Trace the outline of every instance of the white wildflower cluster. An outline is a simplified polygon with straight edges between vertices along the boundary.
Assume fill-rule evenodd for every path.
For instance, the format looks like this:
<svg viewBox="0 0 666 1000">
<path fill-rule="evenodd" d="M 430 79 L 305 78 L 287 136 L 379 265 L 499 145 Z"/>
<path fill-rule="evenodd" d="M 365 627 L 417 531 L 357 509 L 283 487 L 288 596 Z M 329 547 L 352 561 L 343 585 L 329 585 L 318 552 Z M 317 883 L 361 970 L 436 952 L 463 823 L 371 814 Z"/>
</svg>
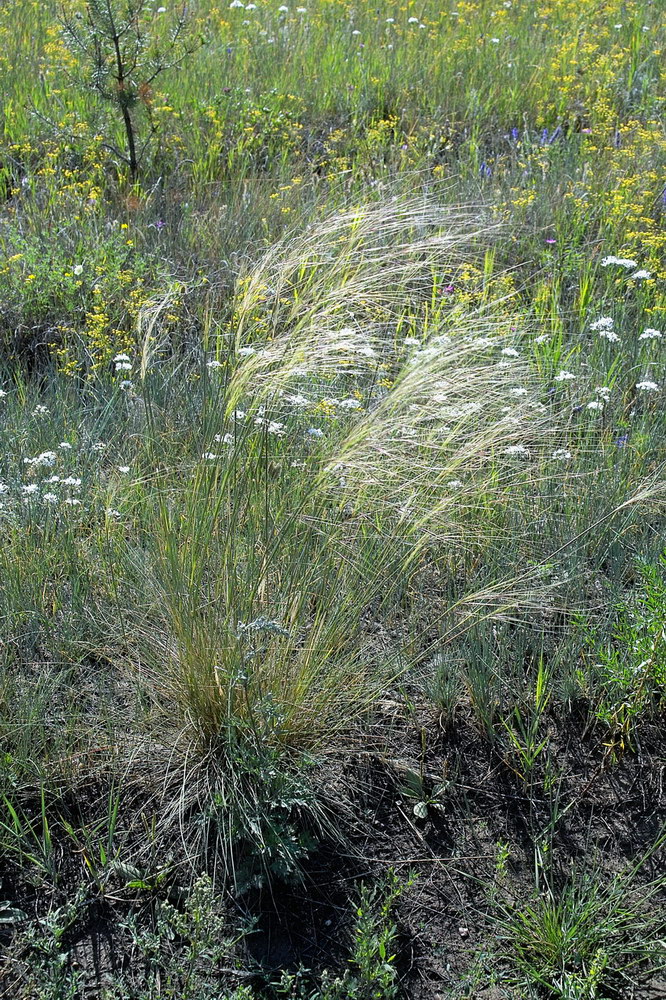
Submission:
<svg viewBox="0 0 666 1000">
<path fill-rule="evenodd" d="M 82 484 L 82 479 L 71 475 L 62 478 L 58 475 L 54 474 L 40 484 L 32 483 L 26 484 L 21 487 L 21 491 L 25 499 L 31 496 L 37 496 L 41 487 L 51 487 L 46 492 L 42 493 L 40 498 L 43 503 L 52 506 L 59 503 L 61 499 L 55 489 L 63 487 L 70 490 L 79 490 Z M 65 505 L 72 506 L 79 506 L 82 502 L 77 498 L 69 496 L 62 499 Z"/>
<path fill-rule="evenodd" d="M 652 328 L 647 327 L 639 336 L 638 340 L 655 340 L 662 339 L 663 335 L 659 330 Z"/>
<path fill-rule="evenodd" d="M 552 455 L 552 458 L 557 461 L 568 461 L 572 459 L 572 454 L 569 450 L 562 448 L 555 450 Z"/>
<path fill-rule="evenodd" d="M 614 321 L 612 317 L 601 317 L 590 324 L 590 330 L 597 332 L 603 330 L 613 329 Z"/>
<path fill-rule="evenodd" d="M 471 401 L 459 405 L 447 406 L 441 412 L 441 416 L 447 419 L 459 419 L 479 412 L 483 410 L 485 403 L 481 401 Z M 447 401 L 447 393 L 437 393 L 432 396 L 433 402 L 444 403 Z M 513 407 L 507 407 L 503 412 L 514 414 Z"/>
<path fill-rule="evenodd" d="M 591 331 L 598 333 L 600 337 L 610 342 L 617 342 L 621 339 L 614 329 L 614 321 L 612 317 L 603 316 L 599 318 L 590 324 Z"/>
<path fill-rule="evenodd" d="M 511 457 L 528 458 L 530 457 L 530 452 L 528 448 L 522 444 L 510 445 L 504 449 L 504 454 Z"/>
<path fill-rule="evenodd" d="M 656 382 L 649 380 L 643 380 L 638 382 L 637 382 L 635 387 L 640 391 L 649 392 L 659 392 L 659 386 Z"/>
<path fill-rule="evenodd" d="M 124 353 L 119 353 L 114 357 L 113 361 L 116 372 L 124 371 L 131 372 L 133 367 L 130 359 L 128 355 Z"/>
<path fill-rule="evenodd" d="M 372 358 L 376 357 L 377 353 L 375 349 L 368 345 L 363 345 L 355 348 L 354 353 L 358 354 L 365 357 Z"/>
<path fill-rule="evenodd" d="M 334 350 L 341 352 L 346 352 L 371 359 L 377 357 L 377 351 L 370 345 L 360 340 L 354 339 L 358 337 L 357 333 L 353 328 L 345 327 L 339 331 L 338 336 L 343 338 L 335 343 Z"/>
<path fill-rule="evenodd" d="M 356 410 L 361 408 L 361 404 L 358 399 L 352 397 L 344 399 L 326 398 L 321 400 L 321 403 L 328 406 L 345 410 Z"/>
<path fill-rule="evenodd" d="M 630 270 L 635 268 L 638 266 L 636 261 L 626 258 L 622 258 L 612 255 L 602 258 L 601 266 L 605 267 L 613 265 L 622 267 Z"/>
<path fill-rule="evenodd" d="M 44 466 L 51 467 L 55 464 L 57 457 L 56 451 L 46 451 L 33 458 L 24 458 L 23 462 L 25 465 L 34 466 Z"/>
<path fill-rule="evenodd" d="M 557 375 L 555 375 L 553 380 L 557 382 L 562 382 L 575 380 L 576 376 L 574 373 L 565 370 L 561 370 Z"/>
<path fill-rule="evenodd" d="M 255 426 L 262 427 L 268 434 L 279 437 L 283 437 L 285 433 L 285 424 L 281 422 L 269 419 L 262 416 L 257 416 L 254 421 Z"/>
<path fill-rule="evenodd" d="M 644 280 L 648 279 L 652 276 L 651 272 L 645 269 L 633 270 L 638 267 L 638 262 L 632 259 L 619 257 L 613 255 L 609 255 L 602 259 L 601 264 L 602 267 L 615 266 L 621 267 L 628 271 L 634 271 L 628 276 L 634 280 Z"/>
<path fill-rule="evenodd" d="M 284 400 L 290 405 L 296 408 L 303 408 L 309 406 L 309 401 L 306 397 L 299 393 L 297 394 L 289 394 L 285 393 L 283 396 Z"/>
</svg>

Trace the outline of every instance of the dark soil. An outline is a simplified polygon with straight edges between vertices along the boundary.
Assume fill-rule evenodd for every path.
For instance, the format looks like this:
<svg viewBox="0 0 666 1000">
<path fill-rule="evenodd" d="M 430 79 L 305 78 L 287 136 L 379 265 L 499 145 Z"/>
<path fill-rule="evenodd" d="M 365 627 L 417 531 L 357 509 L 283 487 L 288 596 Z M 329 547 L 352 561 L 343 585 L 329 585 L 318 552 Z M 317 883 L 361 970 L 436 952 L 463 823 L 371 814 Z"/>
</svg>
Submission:
<svg viewBox="0 0 666 1000">
<path fill-rule="evenodd" d="M 529 775 L 524 775 L 508 742 L 489 740 L 463 708 L 455 722 L 444 729 L 431 709 L 418 706 L 405 713 L 396 701 L 382 705 L 383 717 L 343 768 L 328 768 L 322 793 L 346 831 L 345 841 L 324 841 L 303 866 L 302 878 L 287 885 L 276 882 L 229 899 L 229 922 L 251 919 L 255 926 L 236 954 L 240 971 L 221 978 L 225 989 L 245 980 L 264 985 L 287 969 L 315 977 L 325 968 L 339 972 L 347 966 L 353 938 L 354 905 L 360 883 L 375 884 L 393 866 L 407 884 L 397 904 L 397 966 L 404 995 L 415 1000 L 445 997 L 470 969 L 479 950 L 493 946 L 493 899 L 516 906 L 534 894 L 534 847 L 548 851 L 550 879 L 556 886 L 574 871 L 597 871 L 603 879 L 612 877 L 648 853 L 665 827 L 666 724 L 661 720 L 644 725 L 630 747 L 611 753 L 600 731 L 587 730 L 575 716 L 549 720 L 550 744 Z M 85 972 L 89 986 L 84 995 L 94 997 L 96 988 L 132 965 L 134 952 L 126 929 L 120 931 L 120 917 L 132 911 L 139 921 L 150 919 L 150 901 L 112 897 L 89 908 L 87 920 L 76 923 L 67 933 L 70 961 Z M 8 871 L 1 894 L 32 915 L 55 903 L 41 900 L 33 888 L 13 883 Z M 15 949 L 10 947 L 0 974 L 0 996 L 17 996 Z M 647 858 L 638 878 L 645 882 L 659 874 L 664 852 L 658 851 Z M 641 998 L 666 997 L 662 979 L 643 984 Z M 480 984 L 472 995 L 492 1000 L 502 995 Z M 507 860 L 504 875 L 498 870 L 498 845 L 506 845 Z M 380 746 L 372 733 L 392 733 Z"/>
</svg>

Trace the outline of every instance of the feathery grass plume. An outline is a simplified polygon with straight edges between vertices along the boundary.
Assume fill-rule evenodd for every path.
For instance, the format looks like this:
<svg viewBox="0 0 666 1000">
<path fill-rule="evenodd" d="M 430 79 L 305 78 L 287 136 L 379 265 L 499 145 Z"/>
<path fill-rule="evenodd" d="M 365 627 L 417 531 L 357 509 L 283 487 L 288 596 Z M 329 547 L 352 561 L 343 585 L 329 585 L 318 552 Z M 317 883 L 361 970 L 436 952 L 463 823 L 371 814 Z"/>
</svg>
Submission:
<svg viewBox="0 0 666 1000">
<path fill-rule="evenodd" d="M 348 308 L 352 301 L 373 303 L 385 309 L 398 302 L 406 287 L 417 292 L 429 283 L 428 262 L 451 266 L 456 272 L 469 258 L 479 236 L 486 242 L 490 232 L 499 228 L 482 222 L 477 207 L 442 207 L 423 199 L 400 199 L 362 205 L 330 215 L 298 236 L 291 234 L 268 250 L 243 281 L 238 308 L 240 323 L 251 321 L 253 308 L 268 295 L 281 310 L 273 316 L 281 331 L 285 316 L 319 318 L 337 310 L 340 305 Z M 302 296 L 302 289 L 322 292 L 322 281 L 326 283 L 326 299 L 319 303 L 315 295 Z M 296 287 L 299 291 L 298 299 L 291 300 L 288 295 Z"/>
<path fill-rule="evenodd" d="M 143 303 L 139 311 L 137 319 L 137 342 L 139 346 L 141 359 L 140 370 L 140 379 L 144 380 L 155 357 L 165 345 L 169 335 L 160 329 L 163 317 L 172 308 L 174 303 L 183 292 L 182 287 L 176 283 L 171 283 L 168 289 L 159 296 L 154 296 Z"/>
<path fill-rule="evenodd" d="M 506 491 L 524 479 L 525 459 L 538 449 L 546 428 L 537 397 L 539 385 L 515 386 L 530 377 L 526 367 L 490 354 L 479 316 L 459 317 L 448 334 L 445 307 L 418 313 L 444 268 L 454 269 L 481 230 L 471 230 L 469 214 L 394 203 L 338 216 L 297 243 L 271 250 L 251 276 L 251 286 L 262 289 L 270 280 L 277 315 L 271 318 L 272 338 L 262 352 L 241 357 L 226 389 L 226 415 L 231 416 L 240 402 L 252 418 L 234 431 L 234 445 L 213 472 L 199 470 L 176 521 L 167 511 L 162 523 L 163 565 L 176 575 L 174 594 L 188 593 L 187 646 L 196 634 L 189 617 L 201 614 L 199 588 L 224 581 L 215 616 L 223 624 L 218 662 L 202 690 L 198 667 L 192 681 L 177 673 L 192 697 L 220 704 L 203 728 L 208 740 L 234 705 L 248 697 L 245 681 L 230 701 L 228 663 L 244 661 L 237 622 L 266 618 L 283 623 L 260 658 L 261 689 L 287 705 L 282 733 L 330 734 L 350 719 L 350 706 L 341 714 L 338 698 L 356 700 L 364 686 L 351 636 L 357 636 L 363 611 L 421 551 L 426 537 L 433 541 L 464 540 L 470 513 L 506 497 Z M 270 423 L 283 428 L 277 409 L 287 389 L 303 392 L 318 407 L 322 389 L 349 391 L 356 388 L 332 421 L 331 434 L 303 469 L 293 467 L 295 431 L 287 430 L 286 444 L 270 441 Z M 346 304 L 370 295 L 392 320 L 374 333 L 374 345 L 350 371 L 348 352 L 357 355 L 362 332 L 322 325 L 337 311 L 344 285 Z M 427 347 L 411 355 L 396 347 L 393 325 L 410 302 Z M 239 309 L 241 327 L 257 297 L 246 288 Z M 377 385 L 377 355 L 391 378 Z M 202 724 L 208 713 L 201 705 L 191 717 Z M 332 666 L 342 652 L 347 664 L 340 674 Z M 314 266 L 315 249 L 320 263 L 330 257 L 330 267 Z M 287 287 L 293 307 L 283 307 Z M 292 273 L 298 265 L 302 288 Z M 187 543 L 174 543 L 176 530 Z M 466 483 L 450 485 L 461 474 Z"/>
<path fill-rule="evenodd" d="M 321 469 L 321 480 L 345 478 L 352 509 L 378 505 L 425 530 L 426 525 L 448 537 L 444 524 L 448 510 L 459 514 L 474 499 L 516 482 L 520 461 L 540 452 L 547 428 L 539 398 L 540 387 L 524 362 L 497 355 L 507 334 L 488 308 L 462 311 L 437 292 L 478 249 L 480 239 L 489 237 L 469 210 L 446 210 L 419 202 L 403 204 L 390 202 L 335 216 L 301 238 L 272 249 L 241 284 L 237 315 L 236 351 L 243 357 L 229 382 L 227 408 L 271 406 L 288 390 L 310 394 L 326 386 L 351 396 L 338 403 L 355 411 Z M 397 330 L 409 330 L 410 337 L 398 340 Z"/>
<path fill-rule="evenodd" d="M 258 378 L 268 391 L 276 388 L 276 380 L 287 380 L 311 368 L 318 374 L 337 374 L 343 366 L 362 373 L 385 361 L 381 355 L 395 345 L 396 332 L 415 311 L 419 318 L 422 337 L 439 326 L 444 316 L 452 317 L 455 311 L 440 293 L 474 255 L 498 226 L 480 225 L 478 211 L 466 208 L 444 209 L 421 200 L 367 205 L 330 216 L 301 235 L 277 243 L 238 282 L 233 347 L 236 353 L 256 349 L 237 372 L 233 391 L 240 394 Z M 230 393 L 229 404 L 234 404 L 234 392 Z"/>
</svg>

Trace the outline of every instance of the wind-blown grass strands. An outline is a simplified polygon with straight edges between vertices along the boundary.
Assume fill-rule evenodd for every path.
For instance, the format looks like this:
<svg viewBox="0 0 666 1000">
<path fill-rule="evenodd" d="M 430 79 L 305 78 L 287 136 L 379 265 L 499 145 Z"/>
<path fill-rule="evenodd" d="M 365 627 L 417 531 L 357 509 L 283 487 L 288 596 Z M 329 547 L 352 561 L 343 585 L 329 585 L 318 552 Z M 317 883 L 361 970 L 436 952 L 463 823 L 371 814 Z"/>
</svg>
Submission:
<svg viewBox="0 0 666 1000">
<path fill-rule="evenodd" d="M 510 372 L 498 362 L 480 358 L 474 339 L 462 332 L 422 352 L 423 360 L 416 356 L 413 363 L 407 363 L 385 395 L 358 420 L 329 466 L 329 472 L 341 470 L 348 484 L 350 499 L 356 494 L 361 502 L 389 506 L 403 518 L 410 516 L 422 531 L 429 526 L 436 534 L 474 497 L 487 500 L 525 480 L 524 465 L 512 461 L 506 450 L 517 447 L 521 458 L 537 457 L 552 431 L 538 404 L 537 386 L 532 386 L 528 398 L 515 401 L 509 393 L 520 378 L 513 365 Z"/>
<path fill-rule="evenodd" d="M 342 363 L 368 368 L 369 351 L 389 351 L 400 318 L 431 303 L 444 274 L 456 272 L 478 247 L 480 237 L 487 240 L 494 229 L 479 224 L 478 214 L 470 210 L 445 210 L 421 201 L 414 203 L 381 203 L 334 215 L 302 235 L 293 236 L 273 248 L 239 282 L 235 310 L 234 351 L 256 349 L 258 353 L 247 358 L 237 372 L 229 398 L 231 406 L 246 384 L 266 380 L 268 392 L 283 380 L 315 366 L 317 372 L 339 372 Z"/>
<path fill-rule="evenodd" d="M 473 308 L 466 315 L 435 298 L 442 273 L 454 273 L 484 231 L 468 211 L 448 212 L 422 204 L 374 206 L 324 222 L 313 237 L 308 235 L 268 254 L 254 269 L 242 289 L 238 305 L 238 344 L 243 337 L 250 343 L 230 381 L 227 407 L 275 405 L 281 394 L 325 386 L 356 392 L 355 408 L 332 452 L 322 456 L 322 476 L 347 481 L 347 500 L 353 507 L 366 501 L 385 513 L 390 505 L 404 518 L 408 510 L 420 518 L 427 509 L 432 527 L 443 509 L 459 506 L 466 492 L 481 493 L 480 471 L 496 486 L 523 475 L 519 464 L 504 453 L 513 447 L 518 455 L 537 457 L 547 437 L 547 424 L 539 398 L 541 388 L 524 362 L 508 361 L 498 352 L 505 340 L 502 327 L 481 318 Z M 269 318 L 270 338 L 256 340 L 249 317 L 260 301 Z M 396 326 L 408 316 L 411 342 L 422 346 L 409 352 L 396 336 Z M 458 479 L 465 472 L 456 498 L 445 484 Z M 298 260 L 308 262 L 287 282 L 283 272 L 293 276 Z M 381 323 L 370 319 L 373 305 L 382 315 Z M 375 497 L 370 497 L 372 482 L 382 484 Z M 338 263 L 337 244 L 346 250 Z M 262 323 L 255 334 L 262 337 Z"/>
<path fill-rule="evenodd" d="M 271 247 L 242 279 L 237 307 L 239 321 L 238 336 L 243 337 L 245 323 L 258 303 L 267 300 L 288 307 L 286 315 L 294 317 L 325 317 L 329 312 L 362 300 L 380 305 L 385 309 L 397 304 L 401 307 L 400 297 L 406 288 L 422 293 L 429 263 L 460 268 L 476 249 L 501 227 L 480 220 L 478 207 L 443 207 L 423 199 L 401 200 L 384 200 L 329 215 L 321 222 L 311 224 L 304 233 L 291 234 Z M 294 288 L 311 290 L 292 302 L 288 293 Z M 328 294 L 319 302 L 315 293 L 326 288 Z"/>
</svg>

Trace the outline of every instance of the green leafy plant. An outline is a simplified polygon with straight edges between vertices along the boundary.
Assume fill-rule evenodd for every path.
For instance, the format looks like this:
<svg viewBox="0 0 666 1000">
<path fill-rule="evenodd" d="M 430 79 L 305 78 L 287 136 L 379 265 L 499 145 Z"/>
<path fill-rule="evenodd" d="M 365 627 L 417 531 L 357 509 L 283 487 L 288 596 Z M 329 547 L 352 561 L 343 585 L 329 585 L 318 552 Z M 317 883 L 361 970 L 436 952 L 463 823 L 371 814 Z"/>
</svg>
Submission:
<svg viewBox="0 0 666 1000">
<path fill-rule="evenodd" d="M 4 794 L 1 799 L 6 819 L 0 819 L 0 849 L 8 853 L 19 866 L 26 864 L 33 866 L 36 871 L 47 877 L 52 885 L 57 884 L 59 873 L 57 853 L 52 836 L 47 806 L 47 793 L 43 785 L 40 792 L 40 805 L 38 815 L 33 816 L 30 811 L 16 805 Z"/>
<path fill-rule="evenodd" d="M 589 671 L 594 715 L 607 729 L 607 748 L 610 755 L 618 757 L 627 749 L 631 749 L 635 728 L 646 714 L 663 708 L 666 703 L 664 693 L 666 682 L 666 630 L 664 623 L 666 612 L 666 556 L 662 556 L 656 564 L 642 565 L 635 593 L 623 599 L 615 608 L 610 635 L 605 643 L 597 645 L 598 630 L 590 630 L 588 641 L 593 647 L 592 656 L 596 661 Z"/>
<path fill-rule="evenodd" d="M 365 1000 L 391 1000 L 399 995 L 399 987 L 395 962 L 396 956 L 395 949 L 398 929 L 393 916 L 395 906 L 406 885 L 401 882 L 396 871 L 390 869 L 382 883 L 370 888 L 365 884 L 361 886 L 359 902 L 356 911 L 353 952 L 350 961 L 357 971 L 351 977 L 356 989 L 356 996 Z"/>
<path fill-rule="evenodd" d="M 13 904 L 11 900 L 4 900 L 0 899 L 0 925 L 13 925 L 25 919 L 27 915 L 20 909 Z"/>
<path fill-rule="evenodd" d="M 523 781 L 529 781 L 542 757 L 546 754 L 549 743 L 549 735 L 542 732 L 542 721 L 551 697 L 551 679 L 542 657 L 537 668 L 532 701 L 522 708 L 516 706 L 509 721 L 503 720 L 510 754 L 517 763 L 516 772 Z"/>
<path fill-rule="evenodd" d="M 394 869 L 390 869 L 373 887 L 363 883 L 360 888 L 358 901 L 355 909 L 352 950 L 349 961 L 353 968 L 337 976 L 325 969 L 313 986 L 313 976 L 305 968 L 296 973 L 284 972 L 275 987 L 277 994 L 295 1000 L 395 1000 L 400 994 L 395 950 L 398 930 L 394 913 L 395 906 L 403 891 L 413 883 L 414 875 L 402 883 Z"/>
</svg>

